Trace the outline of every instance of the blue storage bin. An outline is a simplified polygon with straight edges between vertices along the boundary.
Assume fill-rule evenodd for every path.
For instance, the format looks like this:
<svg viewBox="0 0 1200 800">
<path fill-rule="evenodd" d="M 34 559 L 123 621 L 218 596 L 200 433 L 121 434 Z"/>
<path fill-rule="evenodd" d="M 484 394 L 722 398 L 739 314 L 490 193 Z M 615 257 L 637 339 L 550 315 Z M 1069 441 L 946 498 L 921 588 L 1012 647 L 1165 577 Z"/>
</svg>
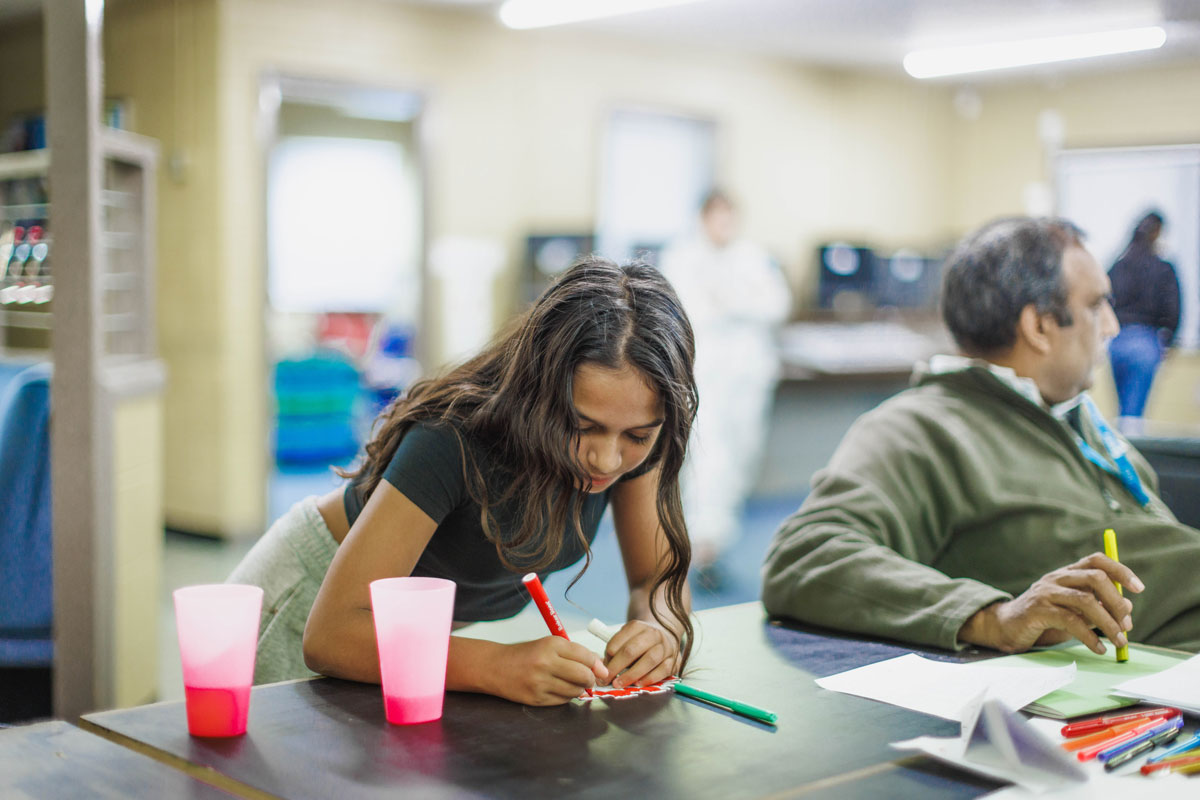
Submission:
<svg viewBox="0 0 1200 800">
<path fill-rule="evenodd" d="M 315 354 L 309 357 L 280 360 L 275 366 L 274 383 L 276 402 L 275 454 L 277 463 L 283 465 L 326 464 L 347 459 L 357 451 L 359 443 L 353 422 L 361 397 L 359 371 L 347 357 L 333 352 Z"/>
</svg>

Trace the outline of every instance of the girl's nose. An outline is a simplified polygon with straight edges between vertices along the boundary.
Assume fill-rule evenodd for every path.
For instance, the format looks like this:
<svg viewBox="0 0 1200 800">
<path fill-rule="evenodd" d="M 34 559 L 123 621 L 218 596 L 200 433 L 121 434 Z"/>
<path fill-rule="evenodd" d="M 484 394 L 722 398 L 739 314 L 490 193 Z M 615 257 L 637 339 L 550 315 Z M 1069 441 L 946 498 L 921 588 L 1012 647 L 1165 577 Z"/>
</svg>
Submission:
<svg viewBox="0 0 1200 800">
<path fill-rule="evenodd" d="M 614 440 L 606 438 L 594 445 L 590 452 L 589 465 L 594 472 L 601 475 L 611 475 L 619 469 L 621 461 L 619 448 Z"/>
</svg>

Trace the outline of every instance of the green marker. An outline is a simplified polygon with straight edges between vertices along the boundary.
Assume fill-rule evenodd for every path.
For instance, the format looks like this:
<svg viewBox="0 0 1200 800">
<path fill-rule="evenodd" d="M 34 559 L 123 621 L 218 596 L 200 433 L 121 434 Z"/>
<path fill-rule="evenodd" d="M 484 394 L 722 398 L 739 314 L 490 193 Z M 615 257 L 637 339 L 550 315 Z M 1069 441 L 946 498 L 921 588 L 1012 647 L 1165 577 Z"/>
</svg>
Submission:
<svg viewBox="0 0 1200 800">
<path fill-rule="evenodd" d="M 723 697 L 701 690 L 680 682 L 675 682 L 674 689 L 677 693 L 713 704 L 749 718 L 771 725 L 775 725 L 777 718 L 776 714 L 745 703 Z"/>
</svg>

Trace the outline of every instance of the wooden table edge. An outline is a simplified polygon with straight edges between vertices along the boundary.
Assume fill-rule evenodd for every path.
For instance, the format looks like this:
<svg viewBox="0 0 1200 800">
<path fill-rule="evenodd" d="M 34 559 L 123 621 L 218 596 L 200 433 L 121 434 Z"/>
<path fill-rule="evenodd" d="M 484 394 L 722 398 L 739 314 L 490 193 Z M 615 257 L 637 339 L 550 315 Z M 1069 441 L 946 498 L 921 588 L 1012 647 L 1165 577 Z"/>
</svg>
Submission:
<svg viewBox="0 0 1200 800">
<path fill-rule="evenodd" d="M 80 729 L 133 751 L 179 771 L 197 780 L 245 800 L 283 800 L 283 799 L 230 777 L 211 767 L 198 765 L 164 750 L 139 741 L 80 717 L 75 725 Z"/>
</svg>

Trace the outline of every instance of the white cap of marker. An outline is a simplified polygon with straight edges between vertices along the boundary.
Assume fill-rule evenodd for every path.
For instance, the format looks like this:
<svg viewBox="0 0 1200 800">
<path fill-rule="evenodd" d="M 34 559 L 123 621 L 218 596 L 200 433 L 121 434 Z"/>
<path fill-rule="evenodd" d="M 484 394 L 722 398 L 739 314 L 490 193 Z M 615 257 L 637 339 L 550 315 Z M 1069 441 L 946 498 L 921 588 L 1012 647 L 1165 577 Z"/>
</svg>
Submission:
<svg viewBox="0 0 1200 800">
<path fill-rule="evenodd" d="M 594 618 L 588 624 L 587 629 L 589 632 L 606 643 L 615 635 L 619 628 L 611 627 L 599 620 Z"/>
</svg>

